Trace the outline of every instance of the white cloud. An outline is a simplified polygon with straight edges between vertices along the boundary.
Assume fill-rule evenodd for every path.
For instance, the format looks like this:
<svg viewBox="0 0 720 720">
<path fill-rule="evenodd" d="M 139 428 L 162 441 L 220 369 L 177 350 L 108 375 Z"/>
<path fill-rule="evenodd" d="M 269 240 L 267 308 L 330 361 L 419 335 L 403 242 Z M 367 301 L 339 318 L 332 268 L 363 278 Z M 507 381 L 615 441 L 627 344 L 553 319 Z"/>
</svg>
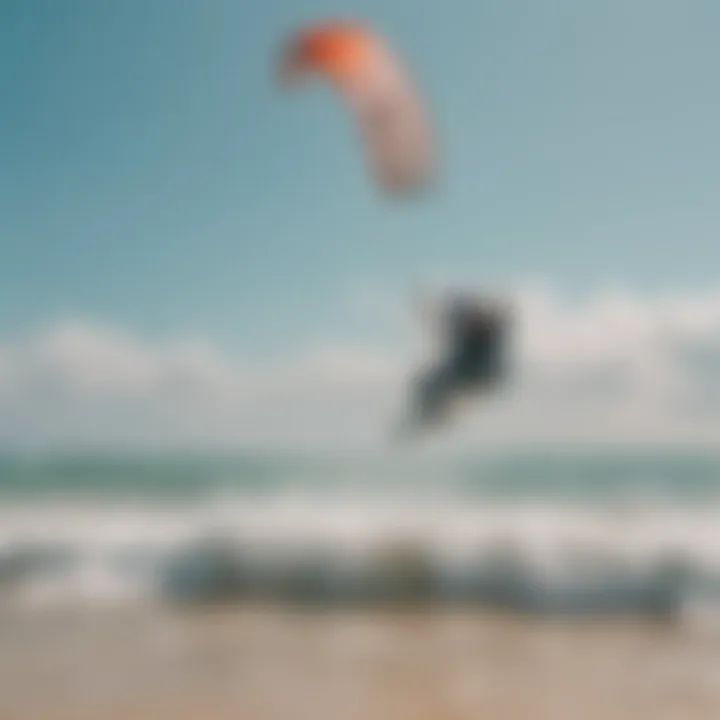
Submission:
<svg viewBox="0 0 720 720">
<path fill-rule="evenodd" d="M 332 447 L 369 446 L 380 442 L 403 407 L 404 383 L 414 366 L 407 352 L 398 353 L 397 345 L 331 343 L 260 365 L 229 356 L 211 344 L 190 339 L 169 344 L 145 341 L 123 332 L 86 323 L 61 322 L 21 341 L 0 343 L 0 443 L 6 446 L 208 447 L 297 446 Z M 445 433 L 445 441 L 476 446 L 539 441 L 576 442 L 717 442 L 720 438 L 720 294 L 651 298 L 610 290 L 581 303 L 572 303 L 546 289 L 527 289 L 518 295 L 515 380 L 505 393 L 476 407 Z M 397 318 L 399 338 L 407 339 L 400 304 L 382 316 Z M 391 295 L 382 300 L 392 306 Z"/>
</svg>

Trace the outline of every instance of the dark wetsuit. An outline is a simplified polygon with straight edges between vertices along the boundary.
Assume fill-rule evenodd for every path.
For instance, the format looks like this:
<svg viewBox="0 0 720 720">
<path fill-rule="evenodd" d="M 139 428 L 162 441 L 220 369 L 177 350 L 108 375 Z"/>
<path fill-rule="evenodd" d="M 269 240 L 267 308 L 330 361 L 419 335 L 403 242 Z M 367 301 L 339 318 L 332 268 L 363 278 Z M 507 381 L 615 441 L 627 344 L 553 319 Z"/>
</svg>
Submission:
<svg viewBox="0 0 720 720">
<path fill-rule="evenodd" d="M 487 388 L 499 382 L 504 377 L 504 343 L 507 327 L 507 317 L 497 309 L 459 298 L 451 306 L 447 315 L 447 340 L 448 350 L 443 361 L 421 377 L 414 399 L 416 419 L 422 422 L 432 422 L 441 419 L 455 395 Z"/>
<path fill-rule="evenodd" d="M 458 386 L 466 387 L 478 384 L 484 384 L 497 380 L 502 373 L 503 358 L 502 353 L 506 322 L 504 316 L 492 308 L 484 308 L 460 302 L 450 310 L 450 346 L 449 355 L 445 364 L 448 372 Z"/>
</svg>

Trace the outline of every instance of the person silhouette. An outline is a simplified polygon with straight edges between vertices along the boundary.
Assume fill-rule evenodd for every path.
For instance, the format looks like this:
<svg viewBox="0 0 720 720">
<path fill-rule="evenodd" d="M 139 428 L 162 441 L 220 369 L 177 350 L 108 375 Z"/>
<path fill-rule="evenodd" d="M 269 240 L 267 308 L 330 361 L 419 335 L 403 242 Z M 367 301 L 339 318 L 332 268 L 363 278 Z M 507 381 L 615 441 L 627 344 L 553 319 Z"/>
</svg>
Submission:
<svg viewBox="0 0 720 720">
<path fill-rule="evenodd" d="M 445 304 L 444 310 L 440 316 L 441 336 L 444 351 L 438 363 L 422 372 L 410 385 L 410 412 L 405 429 L 419 429 L 435 426 L 444 421 L 458 398 L 494 389 L 503 382 L 507 375 L 506 346 L 511 317 L 509 309 L 504 303 L 488 299 L 480 299 L 463 294 L 455 294 Z"/>
</svg>

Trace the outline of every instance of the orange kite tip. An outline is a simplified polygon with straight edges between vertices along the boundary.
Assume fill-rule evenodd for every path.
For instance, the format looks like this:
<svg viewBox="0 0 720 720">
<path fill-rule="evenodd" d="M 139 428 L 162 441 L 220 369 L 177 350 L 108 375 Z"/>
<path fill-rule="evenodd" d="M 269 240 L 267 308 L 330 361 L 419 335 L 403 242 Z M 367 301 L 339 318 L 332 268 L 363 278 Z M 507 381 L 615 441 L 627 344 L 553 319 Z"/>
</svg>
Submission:
<svg viewBox="0 0 720 720">
<path fill-rule="evenodd" d="M 288 46 L 285 65 L 291 75 L 298 71 L 313 70 L 339 80 L 348 78 L 364 69 L 373 40 L 372 34 L 360 23 L 349 20 L 331 20 L 303 28 L 293 34 Z"/>
</svg>

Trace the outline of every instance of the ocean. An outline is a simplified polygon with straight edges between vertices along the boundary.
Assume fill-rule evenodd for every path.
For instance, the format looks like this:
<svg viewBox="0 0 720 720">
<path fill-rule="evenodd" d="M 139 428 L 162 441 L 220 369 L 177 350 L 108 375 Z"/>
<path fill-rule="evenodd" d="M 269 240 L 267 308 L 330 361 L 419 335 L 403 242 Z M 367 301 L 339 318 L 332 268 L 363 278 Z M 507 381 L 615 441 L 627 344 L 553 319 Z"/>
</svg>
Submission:
<svg viewBox="0 0 720 720">
<path fill-rule="evenodd" d="M 720 457 L 688 453 L 528 453 L 482 458 L 235 456 L 5 456 L 0 463 L 0 720 L 120 720 L 179 720 L 201 717 L 294 720 L 301 717 L 436 720 L 486 717 L 609 720 L 713 720 L 720 709 Z"/>
<path fill-rule="evenodd" d="M 195 604 L 219 601 L 260 600 L 329 604 L 403 602 L 501 607 L 518 613 L 616 615 L 680 618 L 698 612 L 720 615 L 720 456 L 688 452 L 574 452 L 519 453 L 483 458 L 326 458 L 283 455 L 208 456 L 4 456 L 0 461 L 0 597 L 4 603 L 36 612 L 61 605 Z"/>
</svg>

